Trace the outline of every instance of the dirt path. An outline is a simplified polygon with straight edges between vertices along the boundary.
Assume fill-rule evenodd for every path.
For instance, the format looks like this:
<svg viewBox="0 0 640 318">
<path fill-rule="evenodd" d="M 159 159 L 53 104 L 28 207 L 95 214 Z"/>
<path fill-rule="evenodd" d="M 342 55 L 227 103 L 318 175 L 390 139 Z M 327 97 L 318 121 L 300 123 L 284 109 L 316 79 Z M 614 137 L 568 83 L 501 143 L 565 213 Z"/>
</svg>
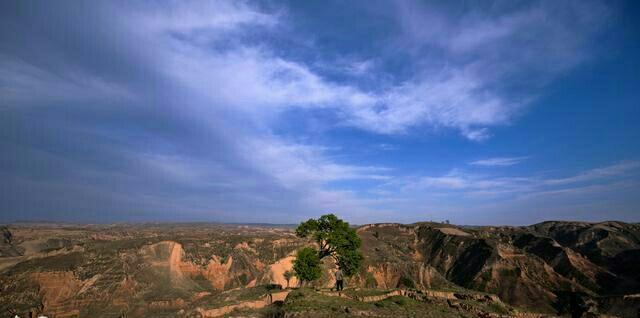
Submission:
<svg viewBox="0 0 640 318">
<path fill-rule="evenodd" d="M 271 293 L 258 300 L 241 302 L 237 304 L 225 306 L 217 308 L 211 309 L 203 309 L 201 308 L 195 309 L 200 313 L 202 317 L 207 318 L 219 317 L 229 313 L 236 309 L 258 309 L 263 308 L 272 304 L 279 301 L 284 301 L 291 290 L 285 290 L 280 292 L 275 293 Z"/>
<path fill-rule="evenodd" d="M 412 290 L 401 289 L 391 291 L 381 295 L 363 296 L 350 296 L 344 293 L 333 291 L 320 291 L 321 294 L 334 297 L 338 297 L 363 302 L 375 302 L 387 299 L 396 296 L 401 296 L 413 299 L 419 301 L 434 301 L 432 300 L 445 301 L 451 307 L 465 310 L 471 312 L 475 312 L 480 317 L 511 318 L 509 317 L 524 318 L 539 318 L 550 317 L 544 314 L 525 312 L 513 312 L 508 315 L 503 315 L 487 312 L 479 308 L 461 303 L 461 300 L 468 299 L 473 299 L 486 302 L 497 302 L 502 303 L 500 299 L 495 295 L 475 294 L 459 294 L 452 292 L 424 290 L 420 291 Z"/>
<path fill-rule="evenodd" d="M 268 267 L 266 278 L 267 277 L 269 278 L 269 282 L 274 284 L 278 284 L 284 287 L 287 286 L 297 286 L 299 283 L 297 277 L 292 277 L 287 284 L 287 281 L 284 277 L 284 273 L 287 271 L 291 271 L 293 267 L 293 261 L 295 260 L 295 256 L 288 256 L 277 261 L 273 264 Z"/>
</svg>

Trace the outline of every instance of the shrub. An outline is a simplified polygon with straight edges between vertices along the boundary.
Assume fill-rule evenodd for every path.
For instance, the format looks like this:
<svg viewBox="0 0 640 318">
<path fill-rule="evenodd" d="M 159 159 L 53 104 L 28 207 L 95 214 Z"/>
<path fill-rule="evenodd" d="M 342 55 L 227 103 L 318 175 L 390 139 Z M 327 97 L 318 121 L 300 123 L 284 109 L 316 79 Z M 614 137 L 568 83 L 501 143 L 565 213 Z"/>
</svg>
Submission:
<svg viewBox="0 0 640 318">
<path fill-rule="evenodd" d="M 415 288 L 415 283 L 409 278 L 405 276 L 402 276 L 399 281 L 398 284 L 399 287 L 411 288 Z"/>
<path fill-rule="evenodd" d="M 376 288 L 377 286 L 377 282 L 372 273 L 368 272 L 367 271 L 365 278 L 365 286 L 368 288 Z"/>
<path fill-rule="evenodd" d="M 307 247 L 298 251 L 297 256 L 294 262 L 293 267 L 297 277 L 303 282 L 308 282 L 313 281 L 321 277 L 320 259 L 316 250 L 312 248 Z"/>
</svg>

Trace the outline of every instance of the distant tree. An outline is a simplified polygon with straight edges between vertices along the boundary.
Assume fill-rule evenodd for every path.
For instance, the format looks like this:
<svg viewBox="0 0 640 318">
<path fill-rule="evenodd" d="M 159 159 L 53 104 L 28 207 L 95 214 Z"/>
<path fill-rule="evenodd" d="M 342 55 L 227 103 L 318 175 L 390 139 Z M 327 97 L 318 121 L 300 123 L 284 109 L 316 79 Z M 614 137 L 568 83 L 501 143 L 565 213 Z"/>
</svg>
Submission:
<svg viewBox="0 0 640 318">
<path fill-rule="evenodd" d="M 283 275 L 287 283 L 287 288 L 289 288 L 289 282 L 291 278 L 295 275 L 293 271 L 289 270 L 286 270 Z"/>
<path fill-rule="evenodd" d="M 409 277 L 403 276 L 402 276 L 399 281 L 398 283 L 398 287 L 413 288 L 415 288 L 415 283 Z"/>
<path fill-rule="evenodd" d="M 316 241 L 320 248 L 317 252 L 318 259 L 322 259 L 326 257 L 332 257 L 342 270 L 344 275 L 348 277 L 358 272 L 363 260 L 363 257 L 359 249 L 361 245 L 361 240 L 354 229 L 350 228 L 348 223 L 338 218 L 332 214 L 322 215 L 319 219 L 310 219 L 306 222 L 302 222 L 296 229 L 296 235 L 300 237 L 311 237 Z"/>
<path fill-rule="evenodd" d="M 293 269 L 296 275 L 304 285 L 305 282 L 310 282 L 320 278 L 322 272 L 320 266 L 320 259 L 316 250 L 309 247 L 305 247 L 298 251 L 297 256 L 295 260 L 293 265 Z"/>
</svg>

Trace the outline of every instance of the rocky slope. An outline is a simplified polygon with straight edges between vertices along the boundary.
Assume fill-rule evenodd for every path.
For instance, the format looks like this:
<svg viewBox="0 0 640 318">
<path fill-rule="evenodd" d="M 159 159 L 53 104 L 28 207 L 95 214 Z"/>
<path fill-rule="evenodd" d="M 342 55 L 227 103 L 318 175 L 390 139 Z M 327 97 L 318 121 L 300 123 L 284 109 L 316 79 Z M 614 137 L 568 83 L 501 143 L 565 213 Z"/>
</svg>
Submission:
<svg viewBox="0 0 640 318">
<path fill-rule="evenodd" d="M 0 313 L 44 313 L 51 317 L 143 317 L 151 315 L 159 317 L 194 316 L 236 309 L 241 302 L 262 308 L 272 303 L 270 286 L 286 286 L 284 272 L 291 269 L 295 250 L 312 243 L 295 237 L 291 228 L 250 227 L 203 224 L 147 224 L 142 225 L 90 226 L 12 226 L 3 228 L 0 261 Z M 633 315 L 639 308 L 640 281 L 637 269 L 640 259 L 640 225 L 617 222 L 590 223 L 572 222 L 546 222 L 525 227 L 461 227 L 440 223 L 394 224 L 376 224 L 359 227 L 356 233 L 362 238 L 365 261 L 362 272 L 347 281 L 347 287 L 373 291 L 413 290 L 433 298 L 481 292 L 495 295 L 498 302 L 524 310 L 552 314 L 591 310 L 623 317 Z M 331 287 L 334 283 L 331 272 L 336 267 L 327 259 L 323 276 L 316 284 L 317 289 Z M 307 303 L 309 298 L 288 301 L 285 306 L 291 312 L 300 312 L 299 305 Z M 445 303 L 443 310 L 453 316 L 475 316 L 468 308 L 450 311 Z M 353 303 L 364 312 L 388 313 L 383 309 Z M 305 292 L 312 299 L 322 302 L 330 300 Z M 424 304 L 412 304 L 414 309 L 424 308 Z M 396 304 L 386 302 L 388 306 L 401 310 Z M 288 285 L 298 286 L 295 277 Z M 327 315 L 338 314 L 333 309 Z"/>
<path fill-rule="evenodd" d="M 580 298 L 583 302 L 590 299 L 596 302 L 604 296 L 621 298 L 625 294 L 634 294 L 640 292 L 640 281 L 632 268 L 637 267 L 639 225 L 619 222 L 588 223 L 570 222 L 547 222 L 526 227 L 463 227 L 434 223 L 420 223 L 411 225 L 389 224 L 368 225 L 357 230 L 363 241 L 368 271 L 361 276 L 372 276 L 368 283 L 386 287 L 406 285 L 414 285 L 420 288 L 445 288 L 455 286 L 497 294 L 506 302 L 515 306 L 541 310 L 545 312 L 564 312 L 569 310 L 568 298 Z M 366 279 L 359 284 L 367 285 Z"/>
<path fill-rule="evenodd" d="M 0 229 L 0 257 L 6 257 L 19 256 L 20 252 L 13 243 L 13 235 L 7 227 L 2 226 Z"/>
<path fill-rule="evenodd" d="M 137 227 L 121 226 L 114 228 L 66 228 L 53 230 L 49 228 L 28 229 L 23 227 L 12 228 L 12 247 L 19 252 L 10 257 L 0 257 L 0 313 L 44 313 L 51 317 L 93 316 L 102 317 L 124 314 L 143 317 L 149 313 L 176 310 L 197 302 L 204 297 L 240 287 L 246 288 L 263 284 L 282 283 L 284 270 L 290 269 L 292 257 L 296 250 L 307 243 L 297 239 L 289 229 L 254 228 L 226 226 L 192 225 L 146 225 Z M 49 240 L 71 242 L 54 246 L 43 244 Z M 43 241 L 41 232 L 46 232 L 49 238 Z"/>
</svg>

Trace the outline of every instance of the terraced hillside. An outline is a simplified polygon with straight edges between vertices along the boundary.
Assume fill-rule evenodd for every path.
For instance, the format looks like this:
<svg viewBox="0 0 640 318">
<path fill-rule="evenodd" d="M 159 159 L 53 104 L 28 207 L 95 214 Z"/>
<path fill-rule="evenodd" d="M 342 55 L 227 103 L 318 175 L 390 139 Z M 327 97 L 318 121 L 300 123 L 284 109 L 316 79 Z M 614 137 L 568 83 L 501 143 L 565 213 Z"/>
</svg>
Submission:
<svg viewBox="0 0 640 318">
<path fill-rule="evenodd" d="M 637 259 L 640 225 L 617 222 L 607 222 L 595 224 L 570 222 L 546 222 L 526 227 L 461 227 L 436 223 L 420 223 L 411 225 L 391 224 L 380 224 L 361 227 L 358 231 L 363 240 L 363 248 L 367 258 L 364 285 L 390 287 L 406 285 L 422 288 L 452 288 L 456 286 L 495 294 L 509 304 L 549 313 L 561 313 L 570 311 L 571 304 L 578 302 L 586 308 L 589 303 L 603 303 L 612 298 L 622 299 L 626 295 L 640 293 L 640 282 L 633 261 Z M 637 311 L 637 302 L 628 301 L 628 313 Z"/>
<path fill-rule="evenodd" d="M 273 283 L 284 284 L 283 271 L 290 268 L 293 253 L 306 242 L 297 239 L 290 230 L 259 227 L 203 225 L 192 224 L 188 225 L 148 225 L 107 227 L 83 226 L 15 226 L 10 229 L 12 237 L 11 248 L 17 251 L 17 256 L 0 257 L 0 282 L 2 289 L 0 296 L 0 313 L 45 313 L 52 317 L 82 316 L 117 317 L 124 314 L 144 316 L 151 311 L 179 309 L 200 299 L 239 287 L 244 288 Z M 50 240 L 69 242 L 51 248 Z"/>
<path fill-rule="evenodd" d="M 320 280 L 303 289 L 281 289 L 288 285 L 283 272 L 291 270 L 296 250 L 313 243 L 296 237 L 292 227 L 201 224 L 78 225 L 20 224 L 3 227 L 0 251 L 0 317 L 43 313 L 51 317 L 213 317 L 222 316 L 287 317 L 391 316 L 406 317 L 506 317 L 586 313 L 635 318 L 640 307 L 640 283 L 638 271 L 640 226 L 618 222 L 590 223 L 566 222 L 546 222 L 526 227 L 462 227 L 439 223 L 395 224 L 378 224 L 361 226 L 356 230 L 363 242 L 364 265 L 358 274 L 347 281 L 347 290 L 343 293 L 332 293 L 334 264 L 327 260 Z M 295 277 L 287 282 L 290 287 L 299 287 Z"/>
</svg>

